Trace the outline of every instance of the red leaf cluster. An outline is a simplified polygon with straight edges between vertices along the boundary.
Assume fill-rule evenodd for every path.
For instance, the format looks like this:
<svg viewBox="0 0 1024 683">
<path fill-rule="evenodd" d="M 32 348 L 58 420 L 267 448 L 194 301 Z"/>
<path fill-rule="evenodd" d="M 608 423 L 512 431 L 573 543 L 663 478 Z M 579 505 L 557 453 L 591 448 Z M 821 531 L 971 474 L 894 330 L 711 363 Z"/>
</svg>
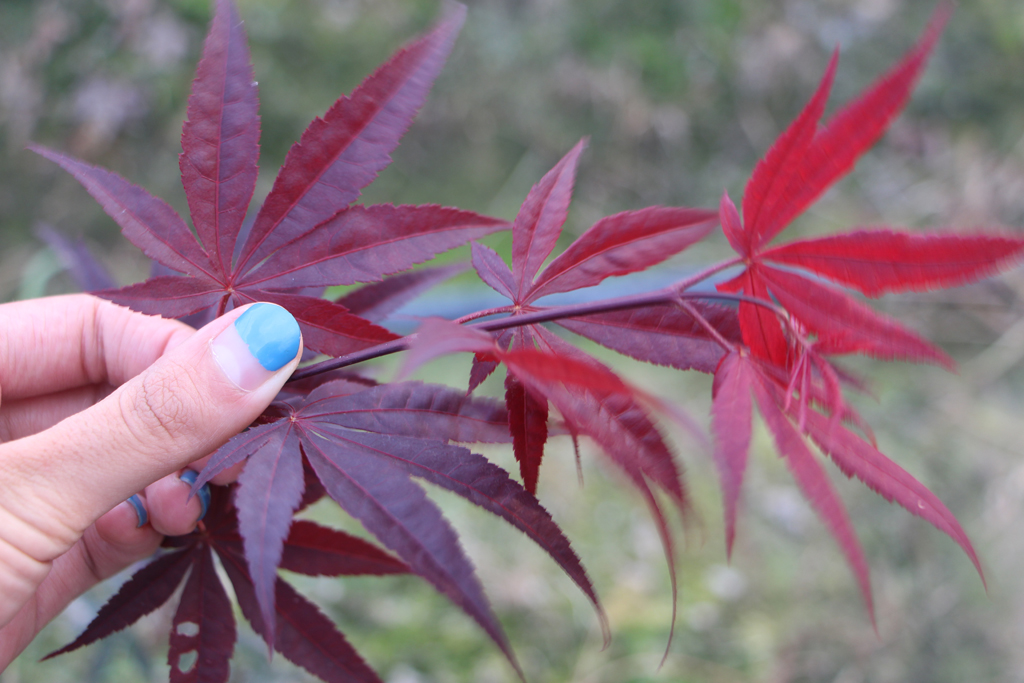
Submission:
<svg viewBox="0 0 1024 683">
<path fill-rule="evenodd" d="M 440 386 L 408 383 L 367 386 L 344 379 L 326 381 L 307 394 L 293 395 L 271 405 L 267 412 L 268 421 L 235 437 L 216 453 L 195 483 L 196 488 L 222 471 L 244 460 L 248 462 L 238 484 L 239 528 L 264 623 L 272 623 L 275 578 L 293 511 L 301 505 L 304 491 L 303 462 L 308 462 L 321 488 L 410 567 L 477 621 L 514 663 L 514 657 L 454 530 L 413 479 L 417 477 L 462 497 L 509 522 L 550 554 L 600 610 L 596 595 L 583 568 L 564 535 L 536 499 L 486 459 L 450 442 L 500 442 L 508 439 L 508 420 L 502 406 Z M 263 633 L 270 643 L 274 637 L 273 625 Z"/>
<path fill-rule="evenodd" d="M 607 278 L 640 271 L 658 264 L 701 240 L 717 225 L 715 213 L 700 209 L 656 207 L 622 213 L 599 220 L 540 272 L 541 265 L 549 257 L 559 237 L 568 212 L 578 160 L 586 141 L 581 141 L 531 189 L 513 224 L 512 269 L 491 248 L 473 242 L 473 265 L 484 283 L 512 301 L 512 317 L 538 309 L 533 303 L 543 296 L 597 285 Z M 690 316 L 674 307 L 666 311 L 647 309 L 624 316 L 620 313 L 566 318 L 558 322 L 575 332 L 634 357 L 670 365 L 711 369 L 722 351 Z M 520 373 L 510 372 L 506 380 L 506 398 L 515 453 L 527 491 L 535 492 L 547 434 L 549 392 L 535 381 L 526 392 Z M 601 365 L 539 325 L 525 325 L 503 333 L 498 346 L 515 350 L 540 349 L 551 354 L 568 356 L 590 365 Z M 469 389 L 475 388 L 497 366 L 485 355 L 476 356 Z M 728 319 L 725 311 L 709 309 L 709 314 Z M 671 463 L 663 443 L 660 448 Z M 666 315 L 675 317 L 669 324 Z M 692 349 L 680 348 L 689 343 Z"/>
<path fill-rule="evenodd" d="M 810 440 L 848 476 L 856 476 L 875 491 L 950 535 L 965 551 L 981 575 L 981 565 L 969 540 L 951 513 L 919 482 L 841 422 L 863 423 L 842 399 L 841 385 L 848 377 L 825 357 L 829 355 L 860 353 L 887 360 L 898 359 L 933 362 L 952 369 L 953 362 L 944 352 L 898 322 L 881 315 L 824 279 L 871 296 L 900 291 L 921 291 L 973 282 L 996 272 L 1024 253 L 1024 242 L 1018 238 L 991 235 L 911 234 L 883 228 L 767 246 L 809 204 L 852 168 L 855 162 L 879 137 L 905 103 L 949 15 L 949 6 L 939 8 L 918 44 L 878 82 L 818 127 L 839 58 L 834 55 L 815 95 L 754 170 L 744 193 L 742 219 L 728 195 L 721 197 L 720 216 L 724 232 L 745 267 L 739 275 L 717 286 L 722 291 L 747 295 L 739 304 L 739 318 L 744 346 L 729 352 L 716 369 L 712 415 L 716 439 L 715 458 L 721 477 L 725 510 L 727 546 L 731 552 L 735 531 L 736 509 L 750 442 L 752 406 L 755 402 L 802 492 L 838 542 L 856 577 L 874 619 L 867 564 L 845 509 L 806 441 Z"/>
<path fill-rule="evenodd" d="M 958 521 L 931 492 L 878 450 L 865 423 L 843 399 L 843 388 L 861 384 L 829 358 L 852 353 L 953 366 L 945 352 L 853 296 L 957 286 L 994 274 L 1024 255 L 1024 240 L 1008 236 L 906 233 L 886 227 L 770 246 L 780 232 L 856 163 L 905 105 L 950 12 L 941 7 L 915 48 L 867 91 L 819 126 L 839 60 L 834 55 L 812 100 L 752 171 L 740 210 L 723 194 L 718 211 L 651 206 L 600 219 L 553 259 L 568 212 L 583 140 L 530 190 L 512 226 L 511 267 L 490 247 L 472 242 L 472 264 L 481 279 L 511 303 L 455 321 L 429 320 L 404 340 L 377 324 L 418 293 L 461 270 L 462 266 L 409 270 L 439 253 L 508 226 L 501 221 L 454 208 L 352 204 L 386 164 L 449 54 L 466 10 L 457 7 L 431 31 L 406 46 L 305 130 L 251 224 L 245 218 L 256 182 L 259 128 L 256 91 L 243 27 L 230 0 L 219 0 L 189 101 L 180 166 L 195 233 L 168 205 L 116 175 L 43 148 L 34 148 L 75 176 L 158 267 L 145 283 L 98 293 L 142 311 L 202 321 L 253 300 L 285 305 L 298 319 L 308 348 L 337 358 L 303 368 L 256 423 L 215 452 L 195 487 L 236 463 L 247 463 L 236 486 L 216 492 L 209 516 L 192 535 L 166 541 L 167 551 L 134 575 L 65 652 L 114 633 L 165 602 L 185 582 L 171 634 L 171 680 L 225 681 L 235 636 L 231 607 L 214 569 L 215 554 L 231 581 L 243 614 L 269 645 L 324 680 L 379 680 L 325 617 L 277 576 L 279 567 L 311 575 L 416 573 L 476 621 L 519 671 L 514 654 L 452 527 L 415 480 L 425 480 L 501 517 L 546 551 L 584 592 L 605 624 L 596 592 L 564 534 L 534 496 L 548 438 L 560 433 L 589 437 L 649 507 L 663 541 L 676 593 L 672 525 L 661 506 L 665 496 L 682 515 L 690 505 L 682 470 L 657 425 L 656 412 L 695 429 L 680 410 L 625 382 L 611 370 L 541 324 L 550 322 L 632 358 L 668 367 L 714 373 L 711 419 L 713 456 L 721 478 L 727 547 L 731 554 L 756 405 L 800 490 L 835 538 L 853 571 L 873 619 L 868 567 L 851 522 L 814 449 L 883 496 L 930 522 L 957 542 L 981 573 L 980 562 Z M 584 304 L 545 307 L 539 300 L 656 266 L 708 236 L 719 223 L 737 256 L 663 290 Z M 376 383 L 342 369 L 350 364 L 406 348 L 406 371 L 444 353 L 473 352 L 468 392 L 416 382 Z M 398 558 L 362 541 L 292 516 L 326 494 Z M 461 443 L 511 441 L 523 483 L 469 449 Z M 87 284 L 108 280 L 77 246 L 49 233 L 46 238 Z M 503 403 L 469 396 L 500 364 L 507 370 Z M 710 292 L 693 287 L 734 265 L 742 270 Z M 325 286 L 370 282 L 334 302 L 322 298 Z"/>
<path fill-rule="evenodd" d="M 339 98 L 322 119 L 316 118 L 290 151 L 272 189 L 250 225 L 244 219 L 256 185 L 259 148 L 258 98 L 243 25 L 231 0 L 219 0 L 193 85 L 178 163 L 196 234 L 166 203 L 115 174 L 38 146 L 31 149 L 59 164 L 79 181 L 121 227 L 124 236 L 167 271 L 142 283 L 96 294 L 140 311 L 178 318 L 206 313 L 202 321 L 253 301 L 267 301 L 286 307 L 299 322 L 307 349 L 335 356 L 396 338 L 392 333 L 352 313 L 344 304 L 319 298 L 326 286 L 375 282 L 505 226 L 504 222 L 462 210 L 437 206 L 352 205 L 362 191 L 390 161 L 390 155 L 420 107 L 448 55 L 465 17 L 461 5 L 432 31 L 399 51 L 349 96 Z"/>
<path fill-rule="evenodd" d="M 113 596 L 77 640 L 48 655 L 47 659 L 74 650 L 121 630 L 163 605 L 184 582 L 178 606 L 173 619 L 168 657 L 171 683 L 217 683 L 229 680 L 229 664 L 237 636 L 232 607 L 212 560 L 216 554 L 227 574 L 244 616 L 259 634 L 276 634 L 268 640 L 281 655 L 327 682 L 381 682 L 329 619 L 314 605 L 295 591 L 289 584 L 276 576 L 271 585 L 277 599 L 269 615 L 261 610 L 255 584 L 247 568 L 234 500 L 234 488 L 213 487 L 208 514 L 192 534 L 165 540 L 166 551 L 138 571 Z M 315 576 L 407 574 L 408 566 L 359 538 L 306 521 L 296 521 L 281 545 L 281 565 L 294 572 Z"/>
</svg>

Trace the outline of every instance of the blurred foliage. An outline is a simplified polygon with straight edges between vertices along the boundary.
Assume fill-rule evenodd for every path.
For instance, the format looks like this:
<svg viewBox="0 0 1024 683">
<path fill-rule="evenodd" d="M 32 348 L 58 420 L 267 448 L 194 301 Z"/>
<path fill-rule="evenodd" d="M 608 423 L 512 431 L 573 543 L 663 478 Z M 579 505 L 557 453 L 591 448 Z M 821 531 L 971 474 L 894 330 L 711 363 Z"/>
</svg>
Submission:
<svg viewBox="0 0 1024 683">
<path fill-rule="evenodd" d="M 668 579 L 656 534 L 641 503 L 622 492 L 585 444 L 581 490 L 569 445 L 554 445 L 544 464 L 540 496 L 573 540 L 609 610 L 614 639 L 604 651 L 593 612 L 558 570 L 514 531 L 449 497 L 436 496 L 460 529 L 531 682 L 906 682 L 1014 681 L 1024 669 L 1024 539 L 1024 464 L 1021 447 L 1024 278 L 1017 272 L 991 283 L 938 294 L 886 299 L 885 308 L 937 340 L 965 364 L 959 377 L 917 366 L 857 363 L 880 400 L 858 402 L 885 452 L 931 487 L 957 514 L 978 546 L 988 577 L 988 597 L 967 561 L 946 537 L 859 486 L 837 478 L 871 562 L 878 616 L 876 636 L 837 548 L 802 501 L 762 433 L 757 440 L 733 564 L 725 563 L 717 481 L 706 457 L 683 437 L 678 439 L 701 522 L 689 531 L 680 562 L 680 612 L 669 659 L 658 669 L 672 617 Z M 832 103 L 847 101 L 910 47 L 936 3 L 929 0 L 481 0 L 471 3 L 467 26 L 427 105 L 365 201 L 436 202 L 512 217 L 530 185 L 581 136 L 589 136 L 566 240 L 605 214 L 652 204 L 715 205 L 724 187 L 738 200 L 751 167 L 810 95 L 835 45 L 843 51 Z M 143 278 L 147 267 L 87 194 L 56 167 L 22 150 L 33 139 L 119 172 L 185 212 L 176 159 L 189 86 L 210 12 L 207 0 L 2 0 L 0 15 L 0 301 L 68 290 L 30 229 L 40 220 L 86 240 L 125 283 Z M 1024 223 L 1024 6 L 1018 0 L 962 0 L 906 113 L 856 170 L 794 226 L 792 234 L 829 232 L 860 224 L 970 228 Z M 262 94 L 262 196 L 289 147 L 310 121 L 437 15 L 436 0 L 240 0 Z M 306 580 L 298 585 L 327 609 L 388 683 L 513 681 L 511 670 L 469 620 L 415 579 Z M 73 604 L 0 678 L 0 682 L 166 680 L 167 610 L 105 643 L 39 665 L 38 657 L 73 638 L 115 587 L 110 581 Z M 668 372 L 604 355 L 634 382 L 707 415 L 709 378 Z M 233 668 L 233 681 L 307 680 L 280 657 L 269 664 L 258 638 L 243 625 Z M 464 361 L 451 358 L 421 374 L 432 381 L 466 376 Z M 688 262 L 707 262 L 726 253 L 722 239 L 693 249 Z M 325 506 L 313 514 L 341 526 L 351 524 Z M 511 454 L 496 449 L 486 454 L 513 470 Z M 510 238 L 498 235 L 491 244 L 508 250 Z"/>
</svg>

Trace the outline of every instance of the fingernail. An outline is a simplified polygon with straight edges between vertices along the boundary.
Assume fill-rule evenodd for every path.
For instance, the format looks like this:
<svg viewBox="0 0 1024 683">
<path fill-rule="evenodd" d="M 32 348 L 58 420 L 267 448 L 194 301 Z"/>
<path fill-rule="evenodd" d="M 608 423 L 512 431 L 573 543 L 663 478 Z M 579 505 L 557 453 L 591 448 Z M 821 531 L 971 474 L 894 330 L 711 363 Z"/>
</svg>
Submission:
<svg viewBox="0 0 1024 683">
<path fill-rule="evenodd" d="M 252 391 L 261 385 L 275 372 L 292 360 L 298 352 L 301 338 L 301 332 L 293 316 L 280 306 L 264 303 L 257 303 L 249 308 L 211 342 L 211 348 L 214 358 L 225 374 L 235 385 L 246 391 Z"/>
<path fill-rule="evenodd" d="M 134 510 L 138 519 L 137 529 L 145 526 L 148 522 L 148 513 L 141 499 L 138 494 L 134 494 L 126 501 Z"/>
<path fill-rule="evenodd" d="M 209 484 L 205 484 L 196 491 L 195 495 L 199 498 L 201 505 L 201 512 L 199 520 L 203 519 L 207 513 L 209 507 L 211 495 Z M 199 475 L 196 471 L 189 469 L 185 469 L 179 477 L 181 481 L 192 487 L 195 483 Z"/>
</svg>

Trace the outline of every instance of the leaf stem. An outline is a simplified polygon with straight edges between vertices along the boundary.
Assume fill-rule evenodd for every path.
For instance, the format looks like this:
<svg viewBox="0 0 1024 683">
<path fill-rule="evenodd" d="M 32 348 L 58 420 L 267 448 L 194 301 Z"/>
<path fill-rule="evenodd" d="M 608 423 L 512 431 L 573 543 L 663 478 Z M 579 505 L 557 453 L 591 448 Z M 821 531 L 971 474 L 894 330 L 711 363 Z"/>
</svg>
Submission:
<svg viewBox="0 0 1024 683">
<path fill-rule="evenodd" d="M 724 338 L 721 334 L 691 303 L 680 296 L 676 299 L 676 304 L 682 308 L 698 322 L 719 344 L 727 352 L 731 352 L 735 350 L 734 345 Z"/>
<path fill-rule="evenodd" d="M 471 321 L 503 313 L 512 313 L 516 310 L 515 306 L 504 306 L 502 307 L 492 308 L 463 316 L 453 321 L 457 324 L 464 324 Z"/>
</svg>

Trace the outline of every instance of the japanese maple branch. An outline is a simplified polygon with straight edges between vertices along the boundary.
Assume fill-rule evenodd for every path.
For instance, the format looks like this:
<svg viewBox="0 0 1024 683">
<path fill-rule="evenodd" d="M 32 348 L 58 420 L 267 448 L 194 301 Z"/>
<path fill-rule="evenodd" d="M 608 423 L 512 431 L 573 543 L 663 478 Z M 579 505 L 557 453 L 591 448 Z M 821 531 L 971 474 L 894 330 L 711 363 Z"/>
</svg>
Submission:
<svg viewBox="0 0 1024 683">
<path fill-rule="evenodd" d="M 657 291 L 583 303 L 552 307 L 515 314 L 503 318 L 472 324 L 473 328 L 491 332 L 517 327 L 575 317 L 669 304 L 677 304 L 685 300 L 710 299 L 733 302 L 745 302 L 767 308 L 784 320 L 788 322 L 788 313 L 776 303 L 745 295 L 715 292 L 681 292 L 678 284 Z M 298 369 L 288 381 L 295 381 L 408 349 L 414 334 Z M 481 312 L 481 314 L 494 314 L 510 310 L 505 308 Z M 483 315 L 472 314 L 459 320 L 475 319 Z M 692 286 L 690 277 L 685 286 Z"/>
<path fill-rule="evenodd" d="M 673 287 L 652 292 L 590 302 L 553 307 L 547 307 L 523 313 L 519 313 L 500 319 L 471 325 L 473 328 L 491 332 L 532 324 L 537 324 L 567 318 L 584 316 L 659 305 L 674 304 L 681 300 L 691 300 L 710 299 L 728 301 L 733 303 L 746 302 L 768 308 L 777 314 L 789 317 L 777 304 L 758 298 L 737 294 L 714 292 L 677 292 Z"/>
</svg>

